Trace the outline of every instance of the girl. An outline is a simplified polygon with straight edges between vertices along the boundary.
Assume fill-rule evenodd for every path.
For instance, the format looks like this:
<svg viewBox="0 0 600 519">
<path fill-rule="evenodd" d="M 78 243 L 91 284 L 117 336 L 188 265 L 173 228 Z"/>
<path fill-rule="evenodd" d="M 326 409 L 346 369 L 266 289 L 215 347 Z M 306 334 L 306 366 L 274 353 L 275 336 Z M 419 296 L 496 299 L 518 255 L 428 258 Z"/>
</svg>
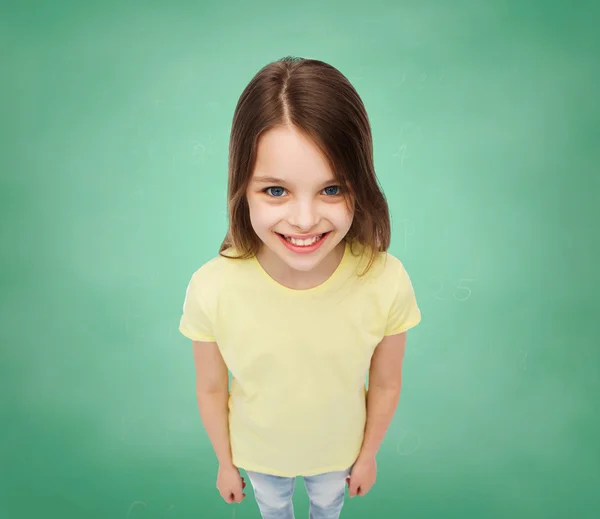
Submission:
<svg viewBox="0 0 600 519">
<path fill-rule="evenodd" d="M 349 496 L 365 495 L 376 481 L 376 455 L 399 400 L 406 331 L 419 323 L 421 317 L 410 280 L 400 261 L 387 252 L 390 241 L 390 222 L 387 202 L 379 187 L 374 168 L 370 124 L 362 102 L 352 85 L 337 69 L 321 61 L 288 57 L 263 67 L 244 89 L 236 108 L 231 129 L 228 188 L 229 230 L 218 254 L 194 272 L 188 285 L 179 330 L 193 342 L 199 412 L 219 462 L 217 488 L 225 501 L 239 503 L 244 497 L 245 481 L 238 469 L 245 469 L 263 519 L 294 519 L 292 498 L 296 477 L 302 476 L 310 499 L 310 519 L 338 519 L 348 483 Z M 228 389 L 228 370 L 233 376 Z"/>
</svg>

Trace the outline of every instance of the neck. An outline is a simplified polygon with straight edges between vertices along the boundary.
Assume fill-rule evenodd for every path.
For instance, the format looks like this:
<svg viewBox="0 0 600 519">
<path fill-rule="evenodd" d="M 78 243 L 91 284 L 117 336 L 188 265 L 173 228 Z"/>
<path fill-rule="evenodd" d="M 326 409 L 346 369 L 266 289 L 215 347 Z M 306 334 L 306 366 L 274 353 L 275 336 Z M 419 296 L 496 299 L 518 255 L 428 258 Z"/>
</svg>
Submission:
<svg viewBox="0 0 600 519">
<path fill-rule="evenodd" d="M 340 264 L 344 254 L 346 242 L 342 240 L 322 261 L 316 268 L 308 272 L 300 271 L 291 268 L 284 263 L 263 245 L 261 247 L 256 257 L 265 271 L 276 281 L 287 288 L 299 290 L 304 290 L 313 288 L 325 282 L 333 274 Z"/>
</svg>

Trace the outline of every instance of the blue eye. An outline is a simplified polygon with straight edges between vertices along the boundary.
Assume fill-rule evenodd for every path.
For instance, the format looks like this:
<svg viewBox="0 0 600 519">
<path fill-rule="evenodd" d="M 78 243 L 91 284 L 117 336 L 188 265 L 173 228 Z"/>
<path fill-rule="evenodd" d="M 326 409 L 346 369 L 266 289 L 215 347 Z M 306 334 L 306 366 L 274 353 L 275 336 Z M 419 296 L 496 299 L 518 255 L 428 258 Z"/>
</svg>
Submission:
<svg viewBox="0 0 600 519">
<path fill-rule="evenodd" d="M 269 190 L 279 190 L 284 191 L 284 189 L 280 187 L 269 187 L 264 190 L 264 191 L 268 193 Z M 273 194 L 271 192 L 271 196 L 278 197 L 279 197 L 279 195 Z"/>
<path fill-rule="evenodd" d="M 337 190 L 337 192 L 333 193 L 327 193 L 327 194 L 335 196 L 335 195 L 339 194 L 340 187 L 338 186 L 330 186 L 326 188 L 325 188 L 324 192 L 325 191 L 333 189 Z"/>
</svg>

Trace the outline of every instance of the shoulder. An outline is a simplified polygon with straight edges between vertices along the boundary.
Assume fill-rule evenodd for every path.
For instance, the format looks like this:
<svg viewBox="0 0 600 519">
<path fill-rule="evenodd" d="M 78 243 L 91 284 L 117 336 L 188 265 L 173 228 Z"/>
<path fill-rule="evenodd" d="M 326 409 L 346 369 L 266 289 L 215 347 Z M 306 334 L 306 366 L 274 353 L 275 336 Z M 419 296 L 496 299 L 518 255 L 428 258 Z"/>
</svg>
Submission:
<svg viewBox="0 0 600 519">
<path fill-rule="evenodd" d="M 375 254 L 371 267 L 363 276 L 357 275 L 357 282 L 359 279 L 362 285 L 370 287 L 375 290 L 379 297 L 395 297 L 399 293 L 409 293 L 413 290 L 410 278 L 404 264 L 399 257 L 387 251 L 380 251 Z M 354 273 L 363 273 L 367 265 L 370 258 L 369 254 L 365 254 L 360 258 L 359 266 Z"/>
<path fill-rule="evenodd" d="M 202 287 L 202 290 L 206 291 L 212 288 L 217 289 L 222 285 L 223 281 L 232 277 L 244 261 L 228 257 L 218 254 L 209 259 L 192 273 L 190 284 L 195 287 Z M 235 249 L 229 248 L 222 252 L 228 256 L 234 256 L 238 254 Z"/>
<path fill-rule="evenodd" d="M 223 261 L 221 261 L 226 259 L 219 256 L 217 256 L 210 259 L 204 263 L 193 272 L 192 277 L 195 279 L 209 279 L 216 274 L 223 270 Z"/>
<path fill-rule="evenodd" d="M 382 255 L 382 260 L 385 266 L 385 270 L 395 275 L 405 273 L 406 271 L 403 262 L 396 256 L 388 252 L 384 252 Z"/>
<path fill-rule="evenodd" d="M 396 256 L 388 252 L 384 253 L 385 270 L 391 281 L 394 281 L 396 287 L 403 287 L 410 286 L 411 284 L 410 278 L 403 262 Z"/>
<path fill-rule="evenodd" d="M 399 275 L 403 275 L 406 271 L 402 262 L 399 258 L 388 251 L 379 251 L 374 254 L 372 264 L 365 276 L 371 279 L 381 279 L 381 281 L 388 282 L 393 279 L 397 279 Z M 362 248 L 357 256 L 357 271 L 361 271 L 367 266 L 371 256 L 371 250 Z"/>
</svg>

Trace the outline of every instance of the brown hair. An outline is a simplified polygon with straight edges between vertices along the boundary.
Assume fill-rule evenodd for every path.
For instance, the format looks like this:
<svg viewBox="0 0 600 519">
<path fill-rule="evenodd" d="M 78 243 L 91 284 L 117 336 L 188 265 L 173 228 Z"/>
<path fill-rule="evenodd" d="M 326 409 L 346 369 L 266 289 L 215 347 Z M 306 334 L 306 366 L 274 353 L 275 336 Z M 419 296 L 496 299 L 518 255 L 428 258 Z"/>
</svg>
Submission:
<svg viewBox="0 0 600 519">
<path fill-rule="evenodd" d="M 255 164 L 258 139 L 263 133 L 277 126 L 293 126 L 313 140 L 325 157 L 342 189 L 347 195 L 346 202 L 354 208 L 353 223 L 344 239 L 351 244 L 358 243 L 372 252 L 365 272 L 371 267 L 378 252 L 387 251 L 390 241 L 390 219 L 387 201 L 380 187 L 374 170 L 372 136 L 369 120 L 361 98 L 346 77 L 334 67 L 322 61 L 288 56 L 265 66 L 253 77 L 240 96 L 234 113 L 229 143 L 228 205 L 229 229 L 219 251 L 220 256 L 236 259 L 246 259 L 255 255 L 259 250 L 260 240 L 252 228 L 246 196 L 246 192 Z M 236 248 L 240 256 L 226 256 L 222 253 L 230 247 Z"/>
</svg>

